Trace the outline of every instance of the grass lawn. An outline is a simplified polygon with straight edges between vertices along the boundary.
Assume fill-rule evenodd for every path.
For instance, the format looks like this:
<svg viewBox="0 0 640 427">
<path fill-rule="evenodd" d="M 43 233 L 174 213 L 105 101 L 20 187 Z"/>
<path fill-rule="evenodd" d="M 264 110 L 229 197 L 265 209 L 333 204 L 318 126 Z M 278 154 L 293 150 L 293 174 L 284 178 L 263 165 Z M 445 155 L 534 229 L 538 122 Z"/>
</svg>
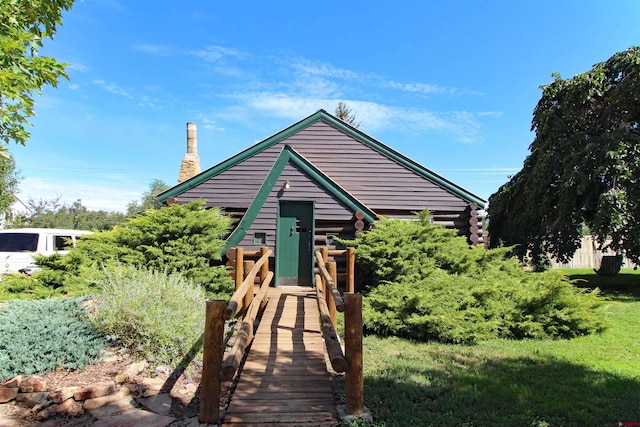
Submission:
<svg viewBox="0 0 640 427">
<path fill-rule="evenodd" d="M 591 270 L 565 270 L 572 279 L 580 279 L 575 285 L 586 288 L 601 287 L 603 307 L 610 325 L 604 333 L 570 340 L 527 341 L 493 340 L 470 346 L 418 343 L 396 338 L 365 337 L 365 404 L 373 413 L 376 426 L 612 426 L 619 422 L 640 422 L 640 347 L 638 340 L 640 329 L 640 271 L 624 270 L 617 277 L 599 277 Z"/>
</svg>

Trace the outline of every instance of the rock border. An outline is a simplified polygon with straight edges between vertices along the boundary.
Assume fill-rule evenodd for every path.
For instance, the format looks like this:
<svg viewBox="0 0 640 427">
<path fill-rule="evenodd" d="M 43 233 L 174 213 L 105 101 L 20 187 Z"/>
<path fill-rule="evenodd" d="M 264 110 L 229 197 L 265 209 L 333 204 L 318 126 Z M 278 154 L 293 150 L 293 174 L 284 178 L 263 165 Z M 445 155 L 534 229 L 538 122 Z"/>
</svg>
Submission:
<svg viewBox="0 0 640 427">
<path fill-rule="evenodd" d="M 171 390 L 164 389 L 168 376 L 163 368 L 159 367 L 154 371 L 160 376 L 148 377 L 142 375 L 150 365 L 146 361 L 134 362 L 110 381 L 103 381 L 82 387 L 66 387 L 48 390 L 46 380 L 39 376 L 25 376 L 20 375 L 0 383 L 0 404 L 14 404 L 26 409 L 35 416 L 35 420 L 46 425 L 47 420 L 54 421 L 54 417 L 77 418 L 81 425 L 89 425 L 100 421 L 100 426 L 113 426 L 124 427 L 138 425 L 144 425 L 181 427 L 200 426 L 197 416 L 180 420 L 170 414 L 173 400 L 170 394 Z M 182 386 L 181 393 L 196 394 L 198 385 L 192 383 Z M 15 426 L 23 425 L 15 418 Z"/>
</svg>

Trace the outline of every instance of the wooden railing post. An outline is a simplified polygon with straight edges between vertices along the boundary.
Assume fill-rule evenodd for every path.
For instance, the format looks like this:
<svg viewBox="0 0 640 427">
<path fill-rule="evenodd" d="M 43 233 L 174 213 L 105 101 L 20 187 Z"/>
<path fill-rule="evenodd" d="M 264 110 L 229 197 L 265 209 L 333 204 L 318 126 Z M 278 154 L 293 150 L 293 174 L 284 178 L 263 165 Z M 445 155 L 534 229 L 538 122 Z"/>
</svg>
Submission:
<svg viewBox="0 0 640 427">
<path fill-rule="evenodd" d="M 235 289 L 238 289 L 242 283 L 244 278 L 244 271 L 243 267 L 244 263 L 244 249 L 240 247 L 236 248 L 235 269 Z"/>
<path fill-rule="evenodd" d="M 220 300 L 211 300 L 206 302 L 206 313 L 203 352 L 203 366 L 201 382 L 201 391 L 199 419 L 200 423 L 211 424 L 218 424 L 220 420 L 220 414 L 219 410 L 221 390 L 221 382 L 218 376 L 218 373 L 222 365 L 222 361 L 224 350 L 224 322 L 223 313 L 227 305 L 226 301 Z"/>
<path fill-rule="evenodd" d="M 264 263 L 261 268 L 260 277 L 260 284 L 264 281 L 267 276 L 269 272 L 269 264 L 268 260 Z M 261 247 L 260 250 L 260 257 L 264 256 L 270 248 L 266 247 Z"/>
<path fill-rule="evenodd" d="M 346 250 L 346 278 L 347 276 L 346 292 L 350 293 L 354 293 L 355 291 L 355 248 L 349 246 Z"/>
<path fill-rule="evenodd" d="M 359 415 L 364 413 L 364 395 L 363 372 L 363 352 L 362 348 L 363 338 L 362 303 L 362 297 L 360 294 L 344 293 L 345 308 L 344 313 L 345 357 L 349 365 L 349 369 L 345 376 L 346 412 L 350 415 Z"/>
<path fill-rule="evenodd" d="M 325 265 L 328 261 L 328 247 L 324 246 L 326 247 L 321 247 L 320 249 L 324 263 Z"/>
<path fill-rule="evenodd" d="M 244 317 L 246 314 L 250 304 L 253 299 L 255 290 L 255 285 L 254 280 L 252 280 L 246 293 L 243 299 L 243 305 L 241 311 L 241 317 Z M 250 272 L 253 268 L 255 264 L 255 261 L 245 261 L 243 267 L 246 273 Z"/>
<path fill-rule="evenodd" d="M 335 302 L 331 291 L 327 289 L 326 296 L 328 300 L 327 305 L 328 303 L 329 312 L 332 324 L 335 329 L 337 326 L 337 311 Z M 331 262 L 326 264 L 327 270 L 333 282 L 337 287 L 337 267 L 336 262 Z"/>
</svg>

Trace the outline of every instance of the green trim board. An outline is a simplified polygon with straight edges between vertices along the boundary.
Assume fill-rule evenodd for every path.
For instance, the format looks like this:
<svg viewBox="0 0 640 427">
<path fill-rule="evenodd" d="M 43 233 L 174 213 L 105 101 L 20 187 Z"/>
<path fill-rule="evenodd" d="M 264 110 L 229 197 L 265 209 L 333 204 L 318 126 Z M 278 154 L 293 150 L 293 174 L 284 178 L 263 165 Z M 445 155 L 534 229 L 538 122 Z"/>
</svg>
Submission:
<svg viewBox="0 0 640 427">
<path fill-rule="evenodd" d="M 425 178 L 441 186 L 454 194 L 471 203 L 476 203 L 480 208 L 484 208 L 486 204 L 485 200 L 430 170 L 375 139 L 335 117 L 323 110 L 318 110 L 317 112 L 292 125 L 230 158 L 204 171 L 190 179 L 167 190 L 156 197 L 163 204 L 168 198 L 176 196 L 190 189 L 238 164 L 260 152 L 288 138 L 292 135 L 317 122 L 323 120 L 371 148 Z"/>
<path fill-rule="evenodd" d="M 377 215 L 370 209 L 349 193 L 288 145 L 285 145 L 272 167 L 249 207 L 235 229 L 227 239 L 222 252 L 224 254 L 228 249 L 238 245 L 249 230 L 281 175 L 286 165 L 290 163 L 299 168 L 320 186 L 354 212 L 363 212 L 364 218 L 368 223 L 372 223 L 377 219 Z"/>
</svg>

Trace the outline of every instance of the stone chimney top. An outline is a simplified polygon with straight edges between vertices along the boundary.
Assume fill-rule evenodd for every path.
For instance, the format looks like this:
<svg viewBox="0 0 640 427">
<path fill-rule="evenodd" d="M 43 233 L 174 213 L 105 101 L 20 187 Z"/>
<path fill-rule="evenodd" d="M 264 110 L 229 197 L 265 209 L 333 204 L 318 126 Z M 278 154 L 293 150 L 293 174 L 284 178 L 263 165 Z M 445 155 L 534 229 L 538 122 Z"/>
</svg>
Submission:
<svg viewBox="0 0 640 427">
<path fill-rule="evenodd" d="M 195 123 L 188 122 L 187 125 L 187 151 L 183 158 L 178 179 L 178 183 L 181 183 L 200 173 L 200 161 L 197 152 L 197 128 Z"/>
</svg>

